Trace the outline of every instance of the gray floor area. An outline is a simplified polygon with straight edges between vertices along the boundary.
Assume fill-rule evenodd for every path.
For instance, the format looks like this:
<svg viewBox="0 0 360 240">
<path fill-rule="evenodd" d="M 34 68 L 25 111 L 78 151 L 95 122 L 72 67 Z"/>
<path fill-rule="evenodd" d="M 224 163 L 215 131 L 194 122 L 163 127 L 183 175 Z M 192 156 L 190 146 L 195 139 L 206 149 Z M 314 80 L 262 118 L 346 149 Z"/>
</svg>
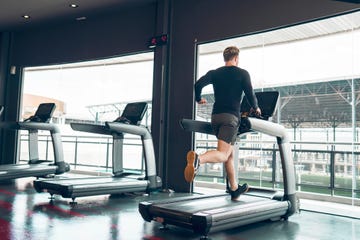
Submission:
<svg viewBox="0 0 360 240">
<path fill-rule="evenodd" d="M 301 209 L 309 211 L 316 212 L 325 213 L 333 215 L 347 217 L 351 218 L 360 219 L 360 208 L 359 206 L 355 206 L 344 204 L 334 203 L 322 201 L 318 201 L 306 199 L 302 199 L 301 202 Z"/>
<path fill-rule="evenodd" d="M 174 193 L 156 193 L 149 196 L 136 194 L 130 194 L 113 197 L 106 195 L 78 198 L 76 205 L 69 205 L 70 199 L 64 199 L 58 196 L 53 202 L 49 202 L 49 193 L 36 193 L 32 186 L 33 177 L 0 184 L 0 240 L 15 239 L 49 239 L 53 240 L 62 239 L 109 239 L 113 240 L 122 239 L 146 240 L 179 239 L 200 239 L 201 236 L 194 234 L 192 231 L 173 226 L 166 230 L 161 229 L 161 224 L 156 222 L 144 222 L 138 211 L 138 204 L 142 201 L 187 195 Z M 266 221 L 220 232 L 210 233 L 210 239 L 223 240 L 251 240 L 264 239 L 289 240 L 293 239 L 300 240 L 312 239 L 317 240 L 341 239 L 350 240 L 360 239 L 360 219 L 355 216 L 348 217 L 340 216 L 347 211 L 359 213 L 359 207 L 348 206 L 305 200 L 301 200 L 302 204 L 300 213 L 293 215 L 286 221 L 280 221 L 274 222 Z M 329 212 L 332 208 L 341 213 Z M 328 209 L 328 213 L 322 213 L 324 209 Z"/>
</svg>

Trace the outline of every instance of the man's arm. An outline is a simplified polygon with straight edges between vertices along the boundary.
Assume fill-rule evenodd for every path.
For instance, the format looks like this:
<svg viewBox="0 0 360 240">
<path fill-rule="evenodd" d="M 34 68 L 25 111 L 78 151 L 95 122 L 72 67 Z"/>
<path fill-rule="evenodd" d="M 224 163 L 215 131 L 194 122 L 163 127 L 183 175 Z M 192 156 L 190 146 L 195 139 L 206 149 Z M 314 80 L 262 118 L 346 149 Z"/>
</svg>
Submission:
<svg viewBox="0 0 360 240">
<path fill-rule="evenodd" d="M 202 104 L 206 103 L 206 99 L 202 98 L 201 96 L 201 92 L 204 87 L 212 83 L 211 76 L 211 71 L 208 72 L 208 73 L 203 76 L 196 82 L 194 86 L 195 94 L 195 99 L 197 103 Z"/>
<path fill-rule="evenodd" d="M 261 110 L 258 106 L 258 104 L 256 96 L 253 89 L 249 73 L 246 70 L 244 76 L 245 76 L 245 80 L 244 91 L 246 97 L 248 100 L 250 105 L 255 112 L 256 115 L 259 116 L 261 115 Z"/>
</svg>

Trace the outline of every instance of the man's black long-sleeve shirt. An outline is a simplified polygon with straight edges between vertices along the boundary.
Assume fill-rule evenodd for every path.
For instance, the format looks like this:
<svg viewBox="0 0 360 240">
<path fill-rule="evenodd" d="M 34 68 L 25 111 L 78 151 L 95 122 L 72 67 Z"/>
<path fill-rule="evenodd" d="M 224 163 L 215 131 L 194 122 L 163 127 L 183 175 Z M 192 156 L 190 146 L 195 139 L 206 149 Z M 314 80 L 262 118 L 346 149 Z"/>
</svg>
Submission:
<svg viewBox="0 0 360 240">
<path fill-rule="evenodd" d="M 224 66 L 214 70 L 208 72 L 198 80 L 195 84 L 195 99 L 197 102 L 201 100 L 201 94 L 202 88 L 212 83 L 214 91 L 215 101 L 213 108 L 212 114 L 229 113 L 239 117 L 240 113 L 240 109 L 243 91 L 250 104 L 255 110 L 258 107 L 257 100 L 255 95 L 253 89 L 250 78 L 249 73 L 245 70 L 235 66 Z"/>
</svg>

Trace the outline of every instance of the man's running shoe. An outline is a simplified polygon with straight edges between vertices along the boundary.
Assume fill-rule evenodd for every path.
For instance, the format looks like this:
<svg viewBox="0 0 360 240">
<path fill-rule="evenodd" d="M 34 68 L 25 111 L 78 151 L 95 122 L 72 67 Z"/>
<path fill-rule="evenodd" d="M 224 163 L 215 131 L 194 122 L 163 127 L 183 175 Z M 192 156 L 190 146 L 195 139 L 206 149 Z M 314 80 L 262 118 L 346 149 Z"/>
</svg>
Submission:
<svg viewBox="0 0 360 240">
<path fill-rule="evenodd" d="M 184 171 L 184 176 L 186 181 L 190 183 L 191 182 L 193 181 L 198 170 L 200 166 L 200 162 L 197 154 L 193 151 L 189 151 L 187 154 L 187 164 Z"/>
<path fill-rule="evenodd" d="M 238 184 L 238 186 L 237 190 L 233 191 L 230 189 L 229 188 L 229 192 L 231 196 L 232 201 L 233 200 L 237 200 L 237 199 L 241 194 L 246 193 L 249 189 L 249 187 L 247 183 L 245 183 L 242 185 Z"/>
</svg>

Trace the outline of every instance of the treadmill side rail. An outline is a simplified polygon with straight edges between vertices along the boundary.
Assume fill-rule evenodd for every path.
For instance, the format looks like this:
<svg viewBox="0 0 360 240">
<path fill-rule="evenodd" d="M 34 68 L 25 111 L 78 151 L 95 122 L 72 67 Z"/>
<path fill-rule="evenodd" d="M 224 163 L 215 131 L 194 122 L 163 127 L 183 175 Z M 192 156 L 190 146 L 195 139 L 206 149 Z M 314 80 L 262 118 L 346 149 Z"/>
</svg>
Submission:
<svg viewBox="0 0 360 240">
<path fill-rule="evenodd" d="M 293 162 L 291 151 L 290 140 L 287 133 L 286 128 L 278 124 L 254 118 L 249 118 L 251 125 L 251 129 L 268 135 L 276 137 L 279 149 L 282 167 L 283 169 L 282 174 L 283 172 L 284 186 L 284 199 L 289 200 L 291 204 L 289 210 L 286 215 L 289 216 L 296 212 L 297 206 L 297 202 L 296 197 L 289 197 L 296 195 L 296 189 L 295 168 Z"/>
<path fill-rule="evenodd" d="M 45 176 L 51 174 L 61 174 L 70 170 L 69 164 L 65 163 L 64 159 L 63 148 L 61 138 L 60 129 L 55 124 L 44 122 L 0 122 L 0 128 L 11 130 L 27 130 L 29 133 L 29 138 L 28 142 L 29 146 L 29 159 L 28 164 L 6 164 L 0 166 L 0 173 L 1 175 L 0 180 L 5 180 L 26 177 L 38 177 Z M 49 163 L 49 161 L 41 160 L 39 159 L 38 144 L 38 131 L 40 130 L 49 131 L 51 136 L 53 149 L 54 158 L 54 162 Z"/>
<path fill-rule="evenodd" d="M 106 126 L 113 132 L 122 133 L 127 133 L 136 135 L 141 136 L 144 152 L 145 163 L 146 175 L 147 180 L 149 180 L 149 186 L 147 190 L 151 191 L 159 189 L 162 187 L 162 183 L 161 178 L 157 176 L 156 163 L 153 142 L 152 137 L 150 131 L 146 127 L 116 122 L 106 122 Z"/>
<path fill-rule="evenodd" d="M 38 130 L 45 130 L 49 131 L 52 139 L 53 150 L 54 156 L 54 163 L 57 167 L 55 174 L 61 174 L 70 170 L 69 166 L 64 160 L 64 155 L 62 142 L 61 137 L 60 129 L 54 124 L 47 123 L 31 122 L 19 122 L 19 130 L 29 130 L 29 144 L 30 164 L 32 160 L 39 160 L 38 155 L 38 143 L 37 138 Z M 37 159 L 33 159 L 33 158 L 37 156 Z M 33 152 L 35 149 L 36 153 Z"/>
</svg>

